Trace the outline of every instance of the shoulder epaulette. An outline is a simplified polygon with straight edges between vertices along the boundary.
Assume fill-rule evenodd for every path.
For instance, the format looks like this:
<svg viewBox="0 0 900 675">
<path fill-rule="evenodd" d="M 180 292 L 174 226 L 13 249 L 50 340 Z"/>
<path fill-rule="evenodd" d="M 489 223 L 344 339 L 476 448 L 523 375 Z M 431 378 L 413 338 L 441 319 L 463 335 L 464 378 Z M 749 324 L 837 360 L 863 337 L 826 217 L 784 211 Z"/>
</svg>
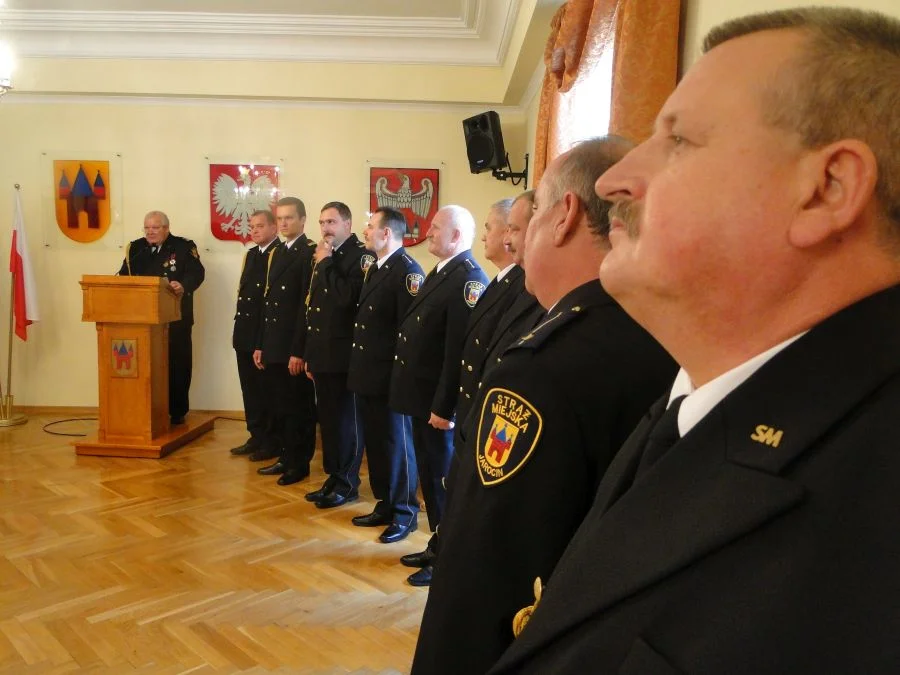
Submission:
<svg viewBox="0 0 900 675">
<path fill-rule="evenodd" d="M 470 270 L 472 270 L 476 269 L 476 265 L 472 259 L 467 258 L 465 261 L 468 266 L 469 266 Z"/>
<path fill-rule="evenodd" d="M 308 247 L 313 248 L 314 248 L 317 246 L 316 242 L 312 241 L 311 239 L 307 239 L 307 243 Z"/>
<path fill-rule="evenodd" d="M 538 349 L 545 343 L 549 337 L 578 318 L 583 310 L 580 305 L 570 307 L 555 311 L 529 332 L 512 345 L 509 349 L 522 348 Z"/>
</svg>

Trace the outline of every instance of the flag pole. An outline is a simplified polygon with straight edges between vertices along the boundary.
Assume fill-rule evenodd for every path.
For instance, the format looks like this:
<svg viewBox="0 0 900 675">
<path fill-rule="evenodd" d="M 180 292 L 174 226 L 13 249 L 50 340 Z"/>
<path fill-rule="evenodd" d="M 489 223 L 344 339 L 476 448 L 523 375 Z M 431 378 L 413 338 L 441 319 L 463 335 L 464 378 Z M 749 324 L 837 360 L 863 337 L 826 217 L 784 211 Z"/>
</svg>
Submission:
<svg viewBox="0 0 900 675">
<path fill-rule="evenodd" d="M 11 392 L 11 382 L 14 314 L 15 288 L 15 272 L 11 270 L 10 303 L 8 333 L 8 352 L 6 386 L 6 395 L 2 394 L 2 386 L 0 386 L 0 427 L 16 426 L 27 422 L 27 418 L 23 413 L 13 413 L 13 396 Z M 20 185 L 16 182 L 15 187 L 16 191 L 20 191 Z"/>
</svg>

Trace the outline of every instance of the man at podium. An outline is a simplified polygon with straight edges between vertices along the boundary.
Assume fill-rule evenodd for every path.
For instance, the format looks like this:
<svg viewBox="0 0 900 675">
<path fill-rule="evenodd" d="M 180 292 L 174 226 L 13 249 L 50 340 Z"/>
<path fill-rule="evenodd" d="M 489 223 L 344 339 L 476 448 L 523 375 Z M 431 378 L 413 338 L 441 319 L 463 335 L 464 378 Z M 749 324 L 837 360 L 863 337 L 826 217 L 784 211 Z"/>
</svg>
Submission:
<svg viewBox="0 0 900 675">
<path fill-rule="evenodd" d="M 169 323 L 169 412 L 172 424 L 182 424 L 189 407 L 189 390 L 191 381 L 192 359 L 193 292 L 203 283 L 205 273 L 197 248 L 193 241 L 169 233 L 169 220 L 166 214 L 160 211 L 150 211 L 144 218 L 144 236 L 129 243 L 126 249 L 126 255 L 118 274 L 132 276 L 154 276 L 167 278 L 170 286 L 181 301 L 181 320 Z"/>
</svg>

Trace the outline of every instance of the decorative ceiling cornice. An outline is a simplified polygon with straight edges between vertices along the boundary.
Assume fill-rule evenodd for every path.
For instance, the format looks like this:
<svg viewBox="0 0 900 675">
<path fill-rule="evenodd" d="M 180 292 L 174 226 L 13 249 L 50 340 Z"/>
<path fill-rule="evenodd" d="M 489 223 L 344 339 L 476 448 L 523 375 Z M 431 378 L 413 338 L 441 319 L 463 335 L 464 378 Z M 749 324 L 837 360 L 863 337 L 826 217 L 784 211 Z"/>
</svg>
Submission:
<svg viewBox="0 0 900 675">
<path fill-rule="evenodd" d="M 14 90 L 4 100 L 3 105 L 32 105 L 36 104 L 63 105 L 81 104 L 87 105 L 193 107 L 268 109 L 304 109 L 353 110 L 434 113 L 450 113 L 469 116 L 482 112 L 489 106 L 470 103 L 448 103 L 412 102 L 261 99 L 250 99 L 230 97 L 192 97 L 188 96 L 168 97 L 119 95 L 41 94 L 21 93 Z M 512 105 L 493 105 L 489 107 L 500 115 L 520 117 L 526 113 L 523 107 Z"/>
<path fill-rule="evenodd" d="M 461 0 L 458 17 L 374 16 L 176 12 L 8 10 L 0 10 L 3 31 L 21 57 L 54 58 L 184 59 L 373 62 L 482 66 L 497 66 L 504 62 L 521 0 Z"/>
</svg>

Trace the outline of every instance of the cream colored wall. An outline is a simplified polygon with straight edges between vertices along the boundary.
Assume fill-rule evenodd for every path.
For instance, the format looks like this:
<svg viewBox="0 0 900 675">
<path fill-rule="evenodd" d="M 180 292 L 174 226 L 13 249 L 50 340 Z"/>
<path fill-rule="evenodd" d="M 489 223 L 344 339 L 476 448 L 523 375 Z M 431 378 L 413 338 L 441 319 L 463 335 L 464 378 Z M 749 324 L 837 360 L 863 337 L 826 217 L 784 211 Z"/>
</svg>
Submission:
<svg viewBox="0 0 900 675">
<path fill-rule="evenodd" d="M 841 6 L 880 11 L 886 14 L 900 17 L 900 2 L 896 0 L 682 0 L 684 15 L 683 63 L 686 68 L 700 56 L 702 39 L 710 29 L 718 24 L 733 18 L 752 13 L 776 10 L 802 6 Z"/>
<path fill-rule="evenodd" d="M 238 244 L 228 251 L 203 250 L 209 228 L 207 156 L 235 162 L 261 158 L 284 159 L 283 192 L 303 197 L 311 214 L 307 232 L 316 235 L 318 207 L 333 198 L 347 202 L 355 214 L 354 231 L 361 231 L 367 206 L 366 159 L 442 163 L 440 204 L 459 203 L 471 209 L 480 223 L 490 204 L 517 191 L 508 183 L 469 173 L 460 120 L 481 110 L 372 106 L 294 105 L 208 102 L 102 101 L 14 102 L 11 97 L 0 104 L 0 240 L 7 247 L 13 210 L 12 184 L 21 183 L 25 218 L 40 300 L 41 322 L 30 329 L 28 343 L 14 342 L 14 390 L 17 404 L 48 406 L 88 406 L 97 404 L 96 347 L 94 325 L 81 323 L 80 275 L 115 272 L 122 253 L 83 246 L 77 249 L 48 249 L 41 246 L 42 194 L 49 179 L 42 172 L 42 150 L 122 153 L 122 184 L 123 220 L 129 239 L 139 236 L 144 212 L 158 208 L 170 214 L 173 233 L 196 239 L 208 275 L 195 300 L 193 409 L 240 410 L 240 395 L 230 342 L 235 292 L 243 250 Z M 504 135 L 511 157 L 524 152 L 525 116 L 517 111 L 501 110 Z M 0 291 L 0 316 L 8 316 L 8 277 L 4 276 Z M 422 244 L 412 252 L 427 268 L 434 263 Z M 475 243 L 476 255 L 483 256 L 482 244 Z"/>
<path fill-rule="evenodd" d="M 522 101 L 525 119 L 524 123 L 525 129 L 525 138 L 527 143 L 526 151 L 531 159 L 531 165 L 533 166 L 535 155 L 535 144 L 537 129 L 537 121 L 540 104 L 541 92 L 541 83 L 543 79 L 544 67 L 542 62 L 532 76 L 532 82 L 527 93 L 529 98 Z M 529 177 L 529 187 L 534 187 L 533 182 Z"/>
</svg>

